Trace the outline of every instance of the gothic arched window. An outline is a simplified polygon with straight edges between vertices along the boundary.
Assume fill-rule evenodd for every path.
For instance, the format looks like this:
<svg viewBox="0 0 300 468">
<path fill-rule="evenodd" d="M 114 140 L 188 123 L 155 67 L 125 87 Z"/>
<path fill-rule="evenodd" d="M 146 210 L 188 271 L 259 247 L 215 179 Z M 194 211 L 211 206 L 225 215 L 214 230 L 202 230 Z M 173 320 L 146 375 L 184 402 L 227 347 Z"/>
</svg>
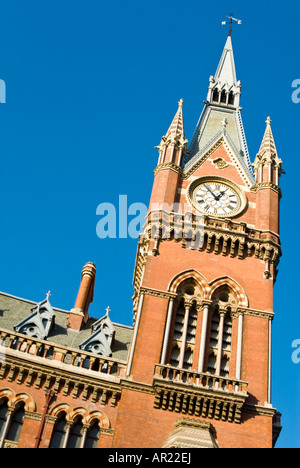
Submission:
<svg viewBox="0 0 300 468">
<path fill-rule="evenodd" d="M 0 438 L 2 438 L 6 423 L 8 413 L 8 409 L 7 400 L 5 400 L 1 403 L 0 410 Z"/>
<path fill-rule="evenodd" d="M 25 415 L 24 402 L 22 402 L 16 409 L 13 414 L 9 429 L 7 434 L 6 439 L 10 441 L 18 442 L 21 432 Z"/>
<path fill-rule="evenodd" d="M 79 417 L 78 418 L 72 426 L 71 429 L 68 444 L 68 448 L 80 448 L 81 446 L 81 442 L 83 434 L 83 426 L 82 419 L 83 418 Z"/>
<path fill-rule="evenodd" d="M 171 349 L 169 362 L 173 367 L 177 367 L 189 370 L 193 368 L 194 353 L 196 338 L 196 331 L 198 316 L 197 306 L 199 297 L 199 289 L 192 280 L 188 280 L 181 285 L 178 292 L 178 304 L 175 310 L 175 315 L 173 319 L 173 332 L 171 335 L 170 347 Z"/>
<path fill-rule="evenodd" d="M 226 105 L 227 95 L 227 94 L 225 90 L 223 90 L 221 94 L 221 103 L 225 103 Z"/>
<path fill-rule="evenodd" d="M 234 105 L 234 95 L 233 91 L 230 91 L 228 100 L 228 104 L 230 105 Z"/>
<path fill-rule="evenodd" d="M 207 371 L 212 374 L 224 377 L 229 377 L 229 370 L 231 351 L 232 329 L 231 307 L 234 302 L 234 298 L 230 290 L 227 286 L 223 286 L 216 291 L 213 296 L 212 310 L 211 314 L 209 346 L 207 364 Z"/>
<path fill-rule="evenodd" d="M 63 413 L 61 413 L 58 419 L 55 424 L 50 445 L 50 448 L 63 448 L 64 443 L 67 431 L 67 428 L 66 415 L 63 411 Z"/>
<path fill-rule="evenodd" d="M 215 102 L 219 102 L 219 94 L 218 89 L 215 89 L 213 92 L 213 101 Z"/>
<path fill-rule="evenodd" d="M 87 434 L 85 446 L 85 448 L 97 448 L 98 446 L 100 436 L 100 432 L 99 421 L 97 420 L 95 420 L 92 424 L 90 428 L 88 429 Z"/>
</svg>

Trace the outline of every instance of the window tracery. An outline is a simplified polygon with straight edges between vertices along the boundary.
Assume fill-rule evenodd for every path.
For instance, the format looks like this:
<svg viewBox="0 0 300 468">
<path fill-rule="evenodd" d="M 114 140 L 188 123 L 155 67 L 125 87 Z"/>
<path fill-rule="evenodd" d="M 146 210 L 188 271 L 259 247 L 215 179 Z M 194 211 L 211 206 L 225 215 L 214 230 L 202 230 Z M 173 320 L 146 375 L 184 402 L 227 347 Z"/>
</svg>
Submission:
<svg viewBox="0 0 300 468">
<path fill-rule="evenodd" d="M 171 366 L 187 370 L 195 370 L 222 377 L 229 377 L 232 342 L 232 317 L 241 299 L 241 293 L 237 290 L 232 289 L 226 280 L 220 279 L 210 287 L 210 298 L 209 302 L 204 297 L 207 292 L 194 278 L 188 278 L 178 285 L 173 308 L 173 324 L 170 328 L 169 339 L 169 353 L 165 362 Z M 204 324 L 204 314 L 206 314 L 207 324 Z"/>
</svg>

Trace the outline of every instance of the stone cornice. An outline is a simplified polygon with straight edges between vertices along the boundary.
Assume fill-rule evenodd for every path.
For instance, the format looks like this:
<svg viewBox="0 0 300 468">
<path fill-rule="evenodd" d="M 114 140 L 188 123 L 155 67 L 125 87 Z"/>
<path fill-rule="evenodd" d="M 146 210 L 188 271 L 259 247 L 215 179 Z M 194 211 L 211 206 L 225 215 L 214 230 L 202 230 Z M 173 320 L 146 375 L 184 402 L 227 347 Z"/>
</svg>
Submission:
<svg viewBox="0 0 300 468">
<path fill-rule="evenodd" d="M 182 168 L 174 163 L 170 162 L 166 162 L 168 163 L 162 163 L 158 165 L 154 171 L 154 175 L 155 175 L 161 170 L 168 169 L 172 170 L 180 175 L 182 178 L 183 174 Z"/>
<path fill-rule="evenodd" d="M 246 403 L 243 409 L 245 413 L 249 413 L 257 415 L 271 417 L 273 418 L 277 410 L 276 409 L 272 407 L 255 405 L 249 404 Z"/>
<path fill-rule="evenodd" d="M 182 214 L 176 214 L 172 212 L 168 214 L 162 210 L 149 215 L 144 230 L 144 237 L 151 241 L 153 229 L 155 228 L 155 240 L 159 242 L 173 240 L 177 242 L 182 242 L 182 247 L 186 247 L 187 241 L 189 246 L 194 249 L 192 244 L 198 234 L 198 250 L 203 250 L 217 254 L 233 256 L 237 255 L 239 259 L 243 259 L 248 256 L 252 256 L 252 249 L 254 249 L 255 257 L 275 264 L 279 259 L 281 255 L 281 251 L 279 235 L 268 231 L 264 231 L 253 228 L 241 222 L 240 223 L 234 222 L 229 219 L 218 219 L 205 216 L 203 219 L 203 224 L 191 214 L 191 218 L 189 222 Z M 158 254 L 158 243 L 153 254 Z"/>
<path fill-rule="evenodd" d="M 239 314 L 257 317 L 265 319 L 273 320 L 274 316 L 274 313 L 272 312 L 264 311 L 248 308 L 244 308 L 238 307 L 236 312 L 236 316 L 241 315 Z"/>
<path fill-rule="evenodd" d="M 163 291 L 151 288 L 143 287 L 141 287 L 140 290 L 140 294 L 142 294 L 169 299 L 175 298 L 178 296 L 175 294 L 167 291 Z"/>
<path fill-rule="evenodd" d="M 250 189 L 251 192 L 256 193 L 260 190 L 263 189 L 270 189 L 277 193 L 280 197 L 282 196 L 282 192 L 279 186 L 271 182 L 260 182 L 262 183 L 257 183 L 255 186 Z"/>
</svg>

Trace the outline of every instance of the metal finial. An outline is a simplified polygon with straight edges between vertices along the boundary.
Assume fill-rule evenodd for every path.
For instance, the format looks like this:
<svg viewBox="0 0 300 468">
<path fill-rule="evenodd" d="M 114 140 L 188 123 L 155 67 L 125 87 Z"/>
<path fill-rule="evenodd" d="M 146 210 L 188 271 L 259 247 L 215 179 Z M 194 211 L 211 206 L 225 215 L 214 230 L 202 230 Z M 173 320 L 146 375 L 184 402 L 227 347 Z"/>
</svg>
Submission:
<svg viewBox="0 0 300 468">
<path fill-rule="evenodd" d="M 227 18 L 229 18 L 230 21 L 223 21 L 222 24 L 223 25 L 229 24 L 230 25 L 229 30 L 229 34 L 227 35 L 231 37 L 232 33 L 232 28 L 233 22 L 235 22 L 240 25 L 241 23 L 242 25 L 242 21 L 233 17 L 233 16 L 232 12 L 229 17 L 228 15 Z"/>
</svg>

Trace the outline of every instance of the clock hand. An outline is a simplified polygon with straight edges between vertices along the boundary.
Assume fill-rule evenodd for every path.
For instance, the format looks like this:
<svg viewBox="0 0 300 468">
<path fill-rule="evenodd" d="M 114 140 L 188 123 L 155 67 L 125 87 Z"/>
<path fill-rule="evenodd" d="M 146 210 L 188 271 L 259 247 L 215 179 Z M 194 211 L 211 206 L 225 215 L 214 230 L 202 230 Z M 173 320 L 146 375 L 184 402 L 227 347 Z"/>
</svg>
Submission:
<svg viewBox="0 0 300 468">
<path fill-rule="evenodd" d="M 205 185 L 204 185 L 207 190 L 214 196 L 215 200 L 217 200 L 217 198 L 215 194 L 214 195 L 214 191 L 213 193 L 212 190 L 208 187 Z"/>
<path fill-rule="evenodd" d="M 219 201 L 221 197 L 225 195 L 225 192 L 220 192 L 220 194 L 216 197 L 216 201 L 217 199 Z"/>
</svg>

